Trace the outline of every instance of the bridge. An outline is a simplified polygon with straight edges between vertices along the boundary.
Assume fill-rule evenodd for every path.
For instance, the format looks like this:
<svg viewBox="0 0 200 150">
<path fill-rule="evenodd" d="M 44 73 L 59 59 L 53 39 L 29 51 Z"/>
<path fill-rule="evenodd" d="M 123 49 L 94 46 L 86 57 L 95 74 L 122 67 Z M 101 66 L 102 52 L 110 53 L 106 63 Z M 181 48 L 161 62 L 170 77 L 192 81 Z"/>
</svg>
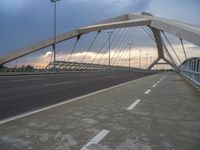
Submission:
<svg viewBox="0 0 200 150">
<path fill-rule="evenodd" d="M 129 14 L 109 19 L 56 36 L 56 41 L 52 38 L 13 52 L 0 58 L 1 71 L 0 76 L 1 89 L 0 94 L 0 145 L 1 149 L 10 150 L 15 149 L 19 150 L 28 149 L 48 149 L 52 150 L 75 149 L 79 150 L 98 149 L 109 150 L 114 149 L 118 150 L 135 149 L 140 150 L 163 149 L 200 150 L 200 96 L 199 92 L 200 84 L 200 57 L 196 55 L 192 56 L 183 43 L 191 43 L 199 49 L 200 43 L 200 28 L 188 24 L 173 20 L 156 17 L 149 13 L 144 12 L 140 14 Z M 49 48 L 53 45 L 60 46 L 58 44 L 69 40 L 73 40 L 71 50 L 67 55 L 64 60 L 57 58 L 52 62 L 52 57 L 58 55 L 51 52 L 51 58 L 44 68 L 27 72 L 6 72 L 18 68 L 10 68 L 6 65 Z M 156 58 L 142 68 L 141 62 L 146 60 L 141 58 L 141 48 L 144 43 L 142 40 L 143 35 L 150 41 L 157 53 Z M 93 37 L 89 43 L 87 50 L 81 53 L 76 51 L 81 39 L 86 35 L 93 33 Z M 157 65 L 168 65 L 172 68 L 166 71 L 159 71 L 154 67 Z M 176 48 L 172 42 L 174 39 L 179 40 L 182 52 Z M 100 43 L 99 49 L 92 52 L 95 43 Z M 140 55 L 140 59 L 136 63 L 136 57 Z M 72 59 L 78 55 L 82 55 L 77 59 Z M 100 34 L 104 34 L 101 39 L 98 39 Z M 107 38 L 105 32 L 109 33 Z M 136 55 L 136 50 L 140 53 Z"/>
</svg>

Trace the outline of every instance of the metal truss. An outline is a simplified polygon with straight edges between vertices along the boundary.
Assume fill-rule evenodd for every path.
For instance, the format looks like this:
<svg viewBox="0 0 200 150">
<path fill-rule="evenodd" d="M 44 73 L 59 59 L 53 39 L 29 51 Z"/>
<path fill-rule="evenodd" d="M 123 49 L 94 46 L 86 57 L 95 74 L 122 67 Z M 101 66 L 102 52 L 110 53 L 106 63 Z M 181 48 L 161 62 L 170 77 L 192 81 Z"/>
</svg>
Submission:
<svg viewBox="0 0 200 150">
<path fill-rule="evenodd" d="M 60 61 L 56 61 L 55 64 L 55 68 L 60 71 L 132 71 L 136 72 L 139 71 L 137 72 L 145 71 L 145 70 L 137 68 L 132 68 L 121 66 L 116 66 L 112 65 L 109 67 L 108 65 L 102 64 L 85 63 L 77 62 Z M 46 69 L 50 71 L 53 69 L 54 62 L 50 62 L 47 66 Z"/>
</svg>

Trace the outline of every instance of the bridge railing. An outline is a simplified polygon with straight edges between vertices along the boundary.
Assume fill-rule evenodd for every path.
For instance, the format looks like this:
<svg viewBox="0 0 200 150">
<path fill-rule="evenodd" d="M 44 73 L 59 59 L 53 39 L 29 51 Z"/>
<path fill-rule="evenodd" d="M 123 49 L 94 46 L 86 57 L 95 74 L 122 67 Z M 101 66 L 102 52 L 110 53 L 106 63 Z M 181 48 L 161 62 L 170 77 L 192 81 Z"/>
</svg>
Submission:
<svg viewBox="0 0 200 150">
<path fill-rule="evenodd" d="M 180 73 L 186 77 L 194 83 L 199 87 L 200 87 L 200 57 L 196 57 L 198 58 L 191 58 L 185 61 L 180 67 Z"/>
</svg>

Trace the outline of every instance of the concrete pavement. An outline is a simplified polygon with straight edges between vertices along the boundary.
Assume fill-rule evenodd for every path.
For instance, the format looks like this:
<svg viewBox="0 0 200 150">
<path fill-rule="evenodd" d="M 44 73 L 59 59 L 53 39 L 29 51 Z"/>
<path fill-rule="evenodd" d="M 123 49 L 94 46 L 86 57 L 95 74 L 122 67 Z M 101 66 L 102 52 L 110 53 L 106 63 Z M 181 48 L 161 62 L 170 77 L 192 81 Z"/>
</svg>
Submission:
<svg viewBox="0 0 200 150">
<path fill-rule="evenodd" d="M 178 75 L 174 73 L 163 73 L 150 76 L 110 89 L 85 97 L 76 100 L 26 117 L 5 123 L 0 125 L 0 147 L 4 150 L 65 150 L 116 150 L 200 150 L 200 94 L 191 86 Z"/>
</svg>

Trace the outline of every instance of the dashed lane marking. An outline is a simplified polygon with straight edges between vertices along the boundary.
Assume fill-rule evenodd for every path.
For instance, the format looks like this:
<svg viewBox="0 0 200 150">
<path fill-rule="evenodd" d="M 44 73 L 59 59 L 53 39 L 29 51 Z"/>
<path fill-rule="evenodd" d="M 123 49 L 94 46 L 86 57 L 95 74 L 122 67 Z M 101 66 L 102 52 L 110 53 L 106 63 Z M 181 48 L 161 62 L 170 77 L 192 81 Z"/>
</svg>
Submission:
<svg viewBox="0 0 200 150">
<path fill-rule="evenodd" d="M 155 84 L 151 87 L 156 87 L 158 85 L 156 84 Z"/>
<path fill-rule="evenodd" d="M 128 107 L 127 110 L 131 111 L 141 100 L 142 99 L 138 99 Z"/>
<path fill-rule="evenodd" d="M 48 84 L 44 84 L 44 86 L 49 86 L 60 85 L 74 83 L 78 81 L 71 81 L 69 82 L 61 82 Z"/>
<path fill-rule="evenodd" d="M 43 80 L 47 78 L 35 78 L 33 79 L 22 79 L 10 80 L 10 82 L 17 82 L 30 81 Z"/>
<path fill-rule="evenodd" d="M 99 133 L 88 142 L 85 146 L 80 149 L 81 150 L 88 150 L 90 149 L 86 148 L 93 144 L 97 144 L 111 131 L 107 130 L 103 130 Z"/>
<path fill-rule="evenodd" d="M 144 92 L 144 94 L 148 94 L 152 91 L 149 89 L 148 90 Z"/>
</svg>

